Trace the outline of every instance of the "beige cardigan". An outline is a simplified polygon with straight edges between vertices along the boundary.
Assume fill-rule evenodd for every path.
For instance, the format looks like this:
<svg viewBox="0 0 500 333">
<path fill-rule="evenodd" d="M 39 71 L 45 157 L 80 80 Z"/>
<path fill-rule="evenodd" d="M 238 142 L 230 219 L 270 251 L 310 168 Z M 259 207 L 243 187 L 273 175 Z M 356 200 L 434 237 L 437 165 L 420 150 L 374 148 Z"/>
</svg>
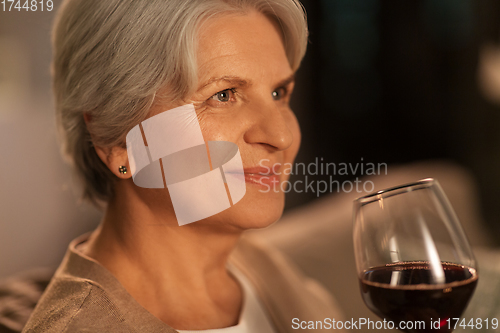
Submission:
<svg viewBox="0 0 500 333">
<path fill-rule="evenodd" d="M 114 276 L 96 261 L 82 255 L 75 249 L 76 245 L 87 240 L 87 234 L 71 242 L 63 261 L 22 332 L 112 332 L 135 332 L 139 333 L 156 332 L 172 333 L 176 331 L 150 313 L 134 300 Z M 256 234 L 242 237 L 228 260 L 245 274 L 254 287 L 275 328 L 278 333 L 297 332 L 292 326 L 293 317 L 302 321 L 322 321 L 326 318 L 340 319 L 338 311 L 327 291 L 316 282 L 303 276 L 280 252 L 258 241 Z M 320 329 L 314 332 L 324 331 Z"/>
</svg>

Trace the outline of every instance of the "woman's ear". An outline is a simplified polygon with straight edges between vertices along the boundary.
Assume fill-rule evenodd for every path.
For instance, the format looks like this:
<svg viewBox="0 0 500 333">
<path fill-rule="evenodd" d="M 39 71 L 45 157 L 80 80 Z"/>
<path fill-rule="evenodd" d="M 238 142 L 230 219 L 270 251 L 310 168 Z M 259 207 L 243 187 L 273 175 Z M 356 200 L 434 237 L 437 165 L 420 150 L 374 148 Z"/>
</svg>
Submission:
<svg viewBox="0 0 500 333">
<path fill-rule="evenodd" d="M 121 179 L 127 179 L 131 177 L 130 167 L 129 164 L 127 150 L 123 148 L 119 147 L 105 148 L 95 146 L 96 153 L 106 166 L 111 170 L 111 172 Z"/>
<path fill-rule="evenodd" d="M 110 169 L 113 174 L 122 179 L 127 179 L 131 177 L 130 167 L 129 167 L 127 150 L 119 147 L 105 148 L 97 146 L 94 146 L 97 154 L 104 164 Z M 86 111 L 83 116 L 87 127 L 92 120 L 92 116 Z"/>
</svg>

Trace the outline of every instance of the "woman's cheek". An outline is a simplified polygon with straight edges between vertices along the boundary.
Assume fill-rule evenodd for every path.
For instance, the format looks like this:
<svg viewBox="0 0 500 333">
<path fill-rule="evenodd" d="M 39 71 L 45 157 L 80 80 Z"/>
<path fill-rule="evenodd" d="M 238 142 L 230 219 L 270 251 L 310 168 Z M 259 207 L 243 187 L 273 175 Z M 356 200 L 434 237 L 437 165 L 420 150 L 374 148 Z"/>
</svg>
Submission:
<svg viewBox="0 0 500 333">
<path fill-rule="evenodd" d="M 221 127 L 222 123 L 215 115 L 210 113 L 209 109 L 205 109 L 198 113 L 198 121 L 205 141 L 221 141 L 220 136 L 223 131 Z"/>
<path fill-rule="evenodd" d="M 235 113 L 223 112 L 219 113 L 215 112 L 210 112 L 208 109 L 208 112 L 199 113 L 198 118 L 205 141 L 229 141 L 238 144 L 244 133 L 243 124 L 245 123 L 244 119 L 240 119 Z"/>
</svg>

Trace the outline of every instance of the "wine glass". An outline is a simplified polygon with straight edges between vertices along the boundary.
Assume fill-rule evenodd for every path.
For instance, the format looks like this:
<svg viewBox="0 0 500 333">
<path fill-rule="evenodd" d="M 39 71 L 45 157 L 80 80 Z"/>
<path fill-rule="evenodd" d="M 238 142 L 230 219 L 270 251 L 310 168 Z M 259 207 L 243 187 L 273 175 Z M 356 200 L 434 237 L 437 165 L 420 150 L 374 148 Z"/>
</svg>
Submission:
<svg viewBox="0 0 500 333">
<path fill-rule="evenodd" d="M 465 309 L 475 289 L 478 279 L 476 262 L 463 230 L 450 204 L 438 182 L 433 179 L 425 179 L 417 182 L 384 190 L 354 200 L 354 227 L 353 231 L 355 256 L 362 297 L 365 303 L 375 314 L 391 323 L 393 327 L 405 332 L 452 332 L 456 322 Z"/>
</svg>

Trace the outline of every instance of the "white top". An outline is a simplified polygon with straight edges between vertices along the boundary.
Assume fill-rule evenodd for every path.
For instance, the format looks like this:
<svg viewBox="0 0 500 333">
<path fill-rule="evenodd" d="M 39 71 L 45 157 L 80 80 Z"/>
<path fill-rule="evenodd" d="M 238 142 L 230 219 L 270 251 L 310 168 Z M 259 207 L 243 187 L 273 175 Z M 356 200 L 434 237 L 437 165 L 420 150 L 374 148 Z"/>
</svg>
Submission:
<svg viewBox="0 0 500 333">
<path fill-rule="evenodd" d="M 227 328 L 203 330 L 177 330 L 178 332 L 185 333 L 195 333 L 199 332 L 212 333 L 276 333 L 268 317 L 264 308 L 260 302 L 254 288 L 245 276 L 233 266 L 228 264 L 228 269 L 238 281 L 243 290 L 243 305 L 238 324 Z"/>
</svg>

